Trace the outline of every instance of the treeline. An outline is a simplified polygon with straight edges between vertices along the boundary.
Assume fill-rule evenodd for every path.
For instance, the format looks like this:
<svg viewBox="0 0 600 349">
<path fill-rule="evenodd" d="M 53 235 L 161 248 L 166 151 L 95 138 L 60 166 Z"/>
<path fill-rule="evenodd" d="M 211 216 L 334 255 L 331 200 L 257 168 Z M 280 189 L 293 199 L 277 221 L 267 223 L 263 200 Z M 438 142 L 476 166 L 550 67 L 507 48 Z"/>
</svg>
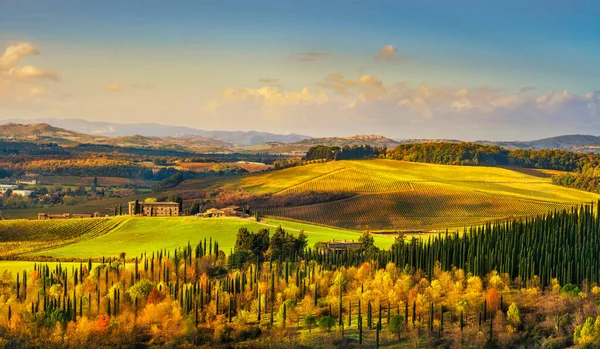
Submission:
<svg viewBox="0 0 600 349">
<path fill-rule="evenodd" d="M 347 145 L 341 148 L 337 146 L 331 146 L 317 145 L 309 149 L 304 159 L 307 160 L 316 160 L 320 159 L 331 160 L 339 160 L 360 159 L 377 157 L 386 154 L 387 148 L 385 147 L 373 147 L 369 145 L 360 145 L 362 146 L 355 145 L 351 147 Z"/>
<path fill-rule="evenodd" d="M 266 259 L 270 260 L 287 261 L 297 260 L 304 256 L 304 252 L 307 247 L 307 235 L 301 230 L 297 237 L 287 232 L 279 226 L 271 236 L 269 229 L 264 228 L 255 233 L 250 232 L 246 227 L 240 228 L 237 235 L 233 253 L 228 258 L 230 269 L 240 269 L 246 266 L 248 262 L 259 263 Z"/>
<path fill-rule="evenodd" d="M 65 149 L 56 143 L 37 144 L 33 143 L 25 142 L 14 142 L 0 141 L 0 156 L 21 155 L 33 156 L 48 155 L 70 155 L 69 151 Z"/>
<path fill-rule="evenodd" d="M 587 176 L 582 174 L 576 173 L 564 173 L 552 177 L 552 182 L 555 184 L 570 188 L 582 190 L 596 193 L 600 193 L 600 176 Z"/>
<path fill-rule="evenodd" d="M 422 241 L 414 240 L 410 243 L 398 245 L 391 250 L 371 254 L 355 255 L 347 253 L 338 255 L 319 251 L 307 251 L 306 257 L 324 265 L 339 266 L 359 265 L 366 260 L 375 259 L 381 266 L 390 263 L 406 266 L 414 270 L 421 270 L 430 276 L 438 262 L 444 271 L 456 267 L 479 276 L 483 276 L 494 270 L 508 275 L 523 282 L 534 281 L 543 287 L 550 286 L 554 278 L 563 284 L 570 283 L 580 285 L 584 283 L 600 283 L 600 215 L 596 214 L 593 205 L 585 205 L 568 211 L 554 212 L 538 217 L 495 223 L 488 223 L 484 226 L 471 228 L 463 233 L 447 233 Z"/>
<path fill-rule="evenodd" d="M 388 157 L 398 160 L 453 165 L 509 166 L 567 171 L 575 171 L 583 168 L 585 164 L 600 158 L 596 155 L 577 153 L 564 150 L 549 149 L 541 150 L 532 150 L 526 149 L 510 150 L 497 146 L 484 145 L 473 143 L 423 143 L 419 144 L 403 144 L 388 152 Z"/>
</svg>

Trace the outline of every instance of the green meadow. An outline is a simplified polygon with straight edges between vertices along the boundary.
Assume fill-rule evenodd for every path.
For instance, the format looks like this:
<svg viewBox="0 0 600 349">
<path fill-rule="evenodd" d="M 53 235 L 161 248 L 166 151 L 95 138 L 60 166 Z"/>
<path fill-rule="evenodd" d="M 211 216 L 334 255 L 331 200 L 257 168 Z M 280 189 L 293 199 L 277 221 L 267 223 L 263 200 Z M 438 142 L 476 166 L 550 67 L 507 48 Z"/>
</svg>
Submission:
<svg viewBox="0 0 600 349">
<path fill-rule="evenodd" d="M 129 257 L 164 249 L 174 249 L 185 245 L 189 242 L 195 245 L 200 241 L 212 239 L 218 242 L 220 249 L 227 253 L 233 248 L 238 230 L 243 226 L 252 231 L 257 231 L 262 228 L 268 228 L 273 232 L 278 226 L 295 235 L 304 230 L 307 235 L 310 247 L 317 242 L 337 239 L 358 240 L 361 233 L 357 232 L 320 226 L 281 220 L 267 219 L 257 223 L 253 219 L 221 218 L 164 217 L 127 217 L 114 219 L 123 221 L 116 228 L 101 235 L 88 239 L 84 238 L 79 241 L 63 246 L 25 254 L 24 257 L 48 256 L 58 258 L 92 258 L 116 256 L 125 251 Z M 388 248 L 393 242 L 393 236 L 375 236 L 375 243 L 382 248 Z"/>
</svg>

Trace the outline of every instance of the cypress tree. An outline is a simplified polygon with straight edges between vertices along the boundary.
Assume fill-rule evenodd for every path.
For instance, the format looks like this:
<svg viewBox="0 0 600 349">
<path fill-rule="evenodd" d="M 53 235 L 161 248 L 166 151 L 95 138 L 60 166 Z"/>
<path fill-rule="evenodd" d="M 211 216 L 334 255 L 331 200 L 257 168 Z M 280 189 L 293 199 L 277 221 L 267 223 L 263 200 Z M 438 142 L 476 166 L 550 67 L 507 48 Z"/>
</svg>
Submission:
<svg viewBox="0 0 600 349">
<path fill-rule="evenodd" d="M 358 304 L 358 320 L 359 338 L 359 344 L 362 344 L 363 340 L 362 323 L 363 323 L 362 319 L 361 308 L 361 301 L 359 297 Z"/>
<path fill-rule="evenodd" d="M 283 306 L 283 320 L 282 327 L 285 328 L 286 326 L 286 316 L 287 318 L 286 309 L 286 304 L 284 301 Z"/>
</svg>

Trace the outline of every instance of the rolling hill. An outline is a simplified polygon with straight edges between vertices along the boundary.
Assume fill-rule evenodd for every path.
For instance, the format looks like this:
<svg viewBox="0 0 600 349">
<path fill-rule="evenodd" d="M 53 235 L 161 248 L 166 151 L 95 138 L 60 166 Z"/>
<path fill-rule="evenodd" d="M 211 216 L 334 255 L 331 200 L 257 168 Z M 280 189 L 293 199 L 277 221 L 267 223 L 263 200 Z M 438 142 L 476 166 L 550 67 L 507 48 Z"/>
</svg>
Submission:
<svg viewBox="0 0 600 349">
<path fill-rule="evenodd" d="M 22 124 L 8 123 L 6 124 L 0 125 L 0 139 L 10 141 L 23 141 L 37 143 L 55 143 L 63 145 L 74 145 L 80 143 L 91 143 L 105 139 L 88 135 L 55 127 L 45 123 L 37 124 Z"/>
<path fill-rule="evenodd" d="M 263 214 L 349 229 L 368 230 L 385 230 L 390 229 L 425 230 L 476 225 L 486 221 L 542 214 L 552 210 L 562 210 L 573 206 L 598 200 L 599 195 L 553 185 L 548 175 L 542 171 L 531 170 L 519 171 L 505 168 L 454 166 L 417 163 L 389 160 L 359 160 L 312 164 L 258 175 L 223 179 L 211 184 L 208 189 L 244 190 L 253 193 L 283 195 L 290 193 L 325 192 L 353 192 L 358 194 L 350 198 L 332 202 L 284 208 L 274 207 L 264 210 Z M 185 191 L 205 185 L 202 180 L 192 180 L 181 184 L 176 190 Z"/>
</svg>

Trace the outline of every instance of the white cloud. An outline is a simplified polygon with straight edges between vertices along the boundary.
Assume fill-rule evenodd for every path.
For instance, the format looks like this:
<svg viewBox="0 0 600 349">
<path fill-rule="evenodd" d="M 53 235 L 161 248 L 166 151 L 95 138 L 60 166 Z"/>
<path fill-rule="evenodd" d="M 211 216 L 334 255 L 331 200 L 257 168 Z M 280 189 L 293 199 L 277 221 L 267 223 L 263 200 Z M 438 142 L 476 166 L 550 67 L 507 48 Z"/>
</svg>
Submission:
<svg viewBox="0 0 600 349">
<path fill-rule="evenodd" d="M 15 67 L 17 63 L 27 56 L 32 55 L 38 55 L 39 53 L 35 47 L 32 44 L 24 42 L 9 46 L 5 49 L 5 51 L 0 57 L 0 71 L 6 71 Z"/>
<path fill-rule="evenodd" d="M 310 104 L 314 103 L 319 104 L 324 103 L 328 101 L 328 97 L 322 90 L 314 94 L 305 88 L 298 92 L 290 91 L 283 91 L 277 87 L 271 86 L 265 86 L 257 89 L 247 88 L 243 88 L 239 89 L 231 88 L 221 93 L 223 98 L 226 102 L 250 102 L 257 103 L 266 107 L 285 106 L 289 105 Z"/>
<path fill-rule="evenodd" d="M 391 61 L 395 60 L 398 56 L 398 50 L 391 45 L 388 45 L 381 48 L 376 56 L 377 59 L 385 60 L 387 61 Z"/>
<path fill-rule="evenodd" d="M 39 55 L 39 51 L 30 43 L 24 42 L 8 46 L 0 56 L 0 98 L 22 102 L 41 95 L 48 91 L 43 84 L 43 80 L 48 81 L 56 82 L 60 81 L 60 77 L 56 72 L 43 70 L 31 65 L 19 66 L 17 65 L 28 56 Z M 33 82 L 34 86 L 30 86 Z"/>
<path fill-rule="evenodd" d="M 47 79 L 55 82 L 60 81 L 60 77 L 54 72 L 50 71 L 44 71 L 35 67 L 31 66 L 25 66 L 18 68 L 11 68 L 7 73 L 7 75 L 16 79 L 22 80 L 35 79 Z"/>
</svg>

